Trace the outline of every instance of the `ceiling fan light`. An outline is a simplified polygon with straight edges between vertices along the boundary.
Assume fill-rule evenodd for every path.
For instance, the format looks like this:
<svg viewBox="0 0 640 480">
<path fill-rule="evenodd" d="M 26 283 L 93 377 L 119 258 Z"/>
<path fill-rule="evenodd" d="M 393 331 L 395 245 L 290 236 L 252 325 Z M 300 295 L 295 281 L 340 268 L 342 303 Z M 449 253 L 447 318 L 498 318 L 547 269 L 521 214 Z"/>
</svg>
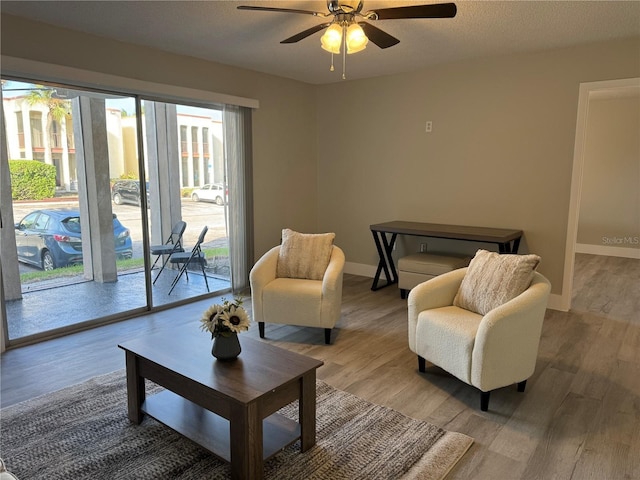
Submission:
<svg viewBox="0 0 640 480">
<path fill-rule="evenodd" d="M 359 52 L 365 49 L 368 43 L 368 39 L 365 34 L 361 26 L 356 23 L 354 23 L 349 26 L 347 30 L 346 37 L 347 53 L 350 54 Z"/>
<path fill-rule="evenodd" d="M 328 27 L 328 28 L 321 38 L 321 45 L 323 49 L 332 53 L 336 54 L 340 54 L 340 50 L 342 41 L 342 29 L 340 25 L 335 23 Z"/>
</svg>

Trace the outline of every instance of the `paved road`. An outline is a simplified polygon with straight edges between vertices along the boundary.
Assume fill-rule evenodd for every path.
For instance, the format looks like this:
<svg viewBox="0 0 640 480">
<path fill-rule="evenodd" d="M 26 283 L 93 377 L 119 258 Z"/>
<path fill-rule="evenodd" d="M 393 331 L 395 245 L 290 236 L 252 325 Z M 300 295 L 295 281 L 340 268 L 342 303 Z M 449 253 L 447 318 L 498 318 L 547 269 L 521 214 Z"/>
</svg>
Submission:
<svg viewBox="0 0 640 480">
<path fill-rule="evenodd" d="M 194 202 L 189 199 L 182 199 L 182 215 L 187 224 L 187 228 L 184 235 L 184 244 L 187 249 L 194 245 L 203 227 L 207 225 L 209 229 L 204 244 L 208 246 L 224 242 L 227 236 L 225 222 L 224 207 L 209 202 Z M 133 244 L 134 257 L 138 258 L 142 257 L 142 225 L 140 208 L 134 205 L 118 205 L 112 204 L 113 211 L 123 225 L 129 228 Z M 58 201 L 14 203 L 14 219 L 16 223 L 33 210 L 40 208 L 77 208 L 77 201 L 66 201 L 62 199 Z M 20 273 L 37 270 L 32 267 L 20 263 Z"/>
</svg>

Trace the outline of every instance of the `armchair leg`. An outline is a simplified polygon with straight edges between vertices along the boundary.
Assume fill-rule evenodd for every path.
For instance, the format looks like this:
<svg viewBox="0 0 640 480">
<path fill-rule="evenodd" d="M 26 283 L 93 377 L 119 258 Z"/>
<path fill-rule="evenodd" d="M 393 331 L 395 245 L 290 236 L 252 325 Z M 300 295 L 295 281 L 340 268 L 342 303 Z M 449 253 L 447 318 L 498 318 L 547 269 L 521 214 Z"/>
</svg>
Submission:
<svg viewBox="0 0 640 480">
<path fill-rule="evenodd" d="M 407 297 L 407 290 L 405 289 L 400 289 L 400 293 L 401 299 L 406 299 Z"/>
<path fill-rule="evenodd" d="M 426 361 L 423 357 L 419 356 L 418 355 L 418 360 L 419 372 L 424 373 L 425 373 L 426 369 Z"/>
<path fill-rule="evenodd" d="M 327 345 L 331 344 L 331 337 L 332 329 L 328 328 L 325 328 L 324 330 L 325 342 Z"/>
<path fill-rule="evenodd" d="M 520 392 L 524 392 L 525 390 L 527 380 L 525 380 L 523 381 L 518 383 L 517 386 L 517 391 Z"/>
<path fill-rule="evenodd" d="M 259 332 L 260 339 L 265 337 L 265 323 L 263 322 L 258 322 Z"/>
<path fill-rule="evenodd" d="M 488 392 L 481 392 L 481 411 L 487 411 L 488 409 L 490 394 L 489 390 Z"/>
</svg>

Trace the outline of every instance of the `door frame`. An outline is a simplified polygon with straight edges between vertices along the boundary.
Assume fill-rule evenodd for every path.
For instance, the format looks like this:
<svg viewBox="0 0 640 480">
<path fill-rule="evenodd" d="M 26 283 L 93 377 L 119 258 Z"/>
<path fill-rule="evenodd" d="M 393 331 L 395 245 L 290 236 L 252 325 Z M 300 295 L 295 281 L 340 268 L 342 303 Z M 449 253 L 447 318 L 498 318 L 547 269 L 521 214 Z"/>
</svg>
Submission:
<svg viewBox="0 0 640 480">
<path fill-rule="evenodd" d="M 572 171 L 570 200 L 568 218 L 565 253 L 565 259 L 562 292 L 560 309 L 564 311 L 570 310 L 573 287 L 577 234 L 584 167 L 584 158 L 589 108 L 589 100 L 594 94 L 640 86 L 640 77 L 622 79 L 580 83 L 579 92 L 573 164 Z"/>
</svg>

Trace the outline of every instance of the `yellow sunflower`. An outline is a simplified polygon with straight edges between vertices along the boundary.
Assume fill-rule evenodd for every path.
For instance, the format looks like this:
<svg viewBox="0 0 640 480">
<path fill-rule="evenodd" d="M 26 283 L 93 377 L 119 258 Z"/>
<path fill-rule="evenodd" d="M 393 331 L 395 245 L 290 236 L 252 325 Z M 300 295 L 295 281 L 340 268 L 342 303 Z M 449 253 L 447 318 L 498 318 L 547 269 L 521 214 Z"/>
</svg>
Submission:
<svg viewBox="0 0 640 480">
<path fill-rule="evenodd" d="M 232 305 L 226 310 L 219 314 L 222 321 L 222 325 L 227 328 L 232 332 L 239 333 L 243 331 L 247 331 L 249 327 L 250 321 L 249 317 L 244 307 Z"/>
<path fill-rule="evenodd" d="M 208 331 L 212 333 L 215 333 L 219 319 L 219 315 L 222 309 L 222 305 L 214 304 L 205 311 L 201 319 L 201 329 L 204 331 Z"/>
</svg>

